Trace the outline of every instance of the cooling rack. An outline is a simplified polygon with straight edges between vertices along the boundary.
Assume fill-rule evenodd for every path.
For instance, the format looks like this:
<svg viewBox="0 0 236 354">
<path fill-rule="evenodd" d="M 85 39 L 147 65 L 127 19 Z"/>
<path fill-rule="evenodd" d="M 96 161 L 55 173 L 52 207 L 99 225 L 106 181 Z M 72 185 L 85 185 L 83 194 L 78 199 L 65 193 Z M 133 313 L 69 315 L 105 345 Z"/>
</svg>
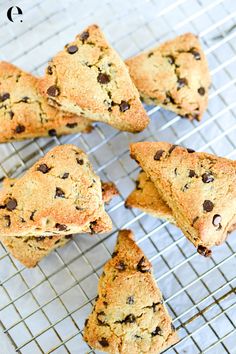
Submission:
<svg viewBox="0 0 236 354">
<path fill-rule="evenodd" d="M 236 353 L 236 233 L 232 234 L 224 245 L 214 249 L 213 255 L 209 260 L 199 256 L 180 230 L 166 222 L 162 222 L 136 210 L 127 210 L 123 207 L 125 199 L 134 186 L 134 180 L 138 173 L 137 165 L 129 158 L 128 145 L 131 141 L 150 140 L 160 140 L 172 142 L 235 159 L 236 149 L 236 2 L 232 0 L 134 0 L 67 1 L 57 0 L 18 1 L 23 11 L 23 22 L 10 23 L 4 16 L 9 5 L 8 1 L 0 1 L 0 39 L 1 59 L 10 61 L 28 71 L 41 75 L 49 59 L 88 24 L 97 23 L 102 27 L 107 37 L 124 59 L 154 44 L 188 31 L 198 34 L 208 59 L 212 77 L 209 106 L 201 123 L 188 121 L 156 107 L 146 107 L 151 120 L 149 127 L 143 132 L 137 135 L 120 132 L 101 124 L 96 124 L 93 133 L 29 141 L 0 145 L 0 176 L 17 177 L 55 145 L 66 143 L 76 144 L 88 153 L 95 169 L 102 179 L 115 182 L 121 194 L 107 207 L 115 228 L 109 235 L 101 236 L 78 235 L 63 248 L 58 250 L 45 259 L 33 270 L 26 269 L 10 256 L 4 247 L 0 245 L 0 325 L 17 353 L 96 353 L 82 339 L 84 320 L 90 312 L 96 295 L 97 283 L 104 263 L 111 257 L 118 229 L 129 228 L 133 230 L 140 246 L 153 263 L 155 276 L 181 338 L 178 344 L 165 352 L 172 353 Z"/>
</svg>

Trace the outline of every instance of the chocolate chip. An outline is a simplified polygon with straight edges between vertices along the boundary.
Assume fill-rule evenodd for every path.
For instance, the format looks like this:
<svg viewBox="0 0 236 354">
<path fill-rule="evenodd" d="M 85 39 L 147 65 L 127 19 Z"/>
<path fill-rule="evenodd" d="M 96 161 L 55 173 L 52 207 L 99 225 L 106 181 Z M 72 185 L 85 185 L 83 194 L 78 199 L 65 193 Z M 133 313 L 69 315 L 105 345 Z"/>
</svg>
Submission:
<svg viewBox="0 0 236 354">
<path fill-rule="evenodd" d="M 193 49 L 190 50 L 192 51 L 190 51 L 193 56 L 194 56 L 195 60 L 200 60 L 201 58 L 200 53 Z"/>
<path fill-rule="evenodd" d="M 63 190 L 61 188 L 57 187 L 56 188 L 55 198 L 65 198 L 65 194 Z"/>
<path fill-rule="evenodd" d="M 69 54 L 73 54 L 77 52 L 78 51 L 78 47 L 76 45 L 72 45 L 68 47 L 67 46 L 67 51 Z"/>
<path fill-rule="evenodd" d="M 76 160 L 79 165 L 83 165 L 84 163 L 83 159 L 81 159 L 77 158 Z"/>
<path fill-rule="evenodd" d="M 6 220 L 6 226 L 9 227 L 10 227 L 11 223 L 11 220 L 9 215 L 4 215 L 4 219 Z"/>
<path fill-rule="evenodd" d="M 129 296 L 126 301 L 126 304 L 133 305 L 134 303 L 134 296 Z"/>
<path fill-rule="evenodd" d="M 15 131 L 18 135 L 19 134 L 25 131 L 25 127 L 23 125 L 19 124 L 15 129 Z"/>
<path fill-rule="evenodd" d="M 205 183 L 209 183 L 214 181 L 214 178 L 211 173 L 204 173 L 202 176 L 202 181 Z"/>
<path fill-rule="evenodd" d="M 137 265 L 137 270 L 143 273 L 149 272 L 151 271 L 149 263 L 147 261 L 144 256 L 143 256 L 140 260 Z"/>
<path fill-rule="evenodd" d="M 149 52 L 151 53 L 148 53 L 148 58 L 149 58 L 155 54 L 153 52 Z"/>
<path fill-rule="evenodd" d="M 88 323 L 88 319 L 86 319 L 84 323 L 84 327 L 86 327 Z"/>
<path fill-rule="evenodd" d="M 199 218 L 198 216 L 197 216 L 193 219 L 192 224 L 193 227 L 195 223 Z"/>
<path fill-rule="evenodd" d="M 9 211 L 13 211 L 17 206 L 17 202 L 16 200 L 12 198 L 13 199 L 9 199 L 6 204 L 6 209 Z"/>
<path fill-rule="evenodd" d="M 29 101 L 29 97 L 25 96 L 23 98 L 22 96 L 21 102 L 26 103 L 30 102 Z"/>
<path fill-rule="evenodd" d="M 2 102 L 10 98 L 10 94 L 8 93 L 3 93 L 0 97 L 0 102 Z"/>
<path fill-rule="evenodd" d="M 187 85 L 187 80 L 184 78 L 178 78 L 177 83 L 177 90 L 181 89 L 182 88 Z"/>
<path fill-rule="evenodd" d="M 182 189 L 183 193 L 184 192 L 189 189 L 189 184 L 185 184 Z"/>
<path fill-rule="evenodd" d="M 167 105 L 166 104 L 170 103 L 175 104 L 175 101 L 169 92 L 166 93 L 166 98 L 163 103 L 163 104 Z"/>
<path fill-rule="evenodd" d="M 94 221 L 90 222 L 90 227 L 89 225 L 90 229 L 91 234 L 94 234 L 95 232 L 94 228 L 97 224 L 97 221 Z"/>
<path fill-rule="evenodd" d="M 189 170 L 189 177 L 192 178 L 196 176 L 196 174 L 194 170 Z"/>
<path fill-rule="evenodd" d="M 63 231 L 67 229 L 67 226 L 63 224 L 56 223 L 55 226 L 59 231 Z"/>
<path fill-rule="evenodd" d="M 52 75 L 53 73 L 52 67 L 50 66 L 48 66 L 47 69 L 47 74 Z"/>
<path fill-rule="evenodd" d="M 69 173 L 67 172 L 65 172 L 61 178 L 63 179 L 67 179 L 69 177 Z"/>
<path fill-rule="evenodd" d="M 195 151 L 195 150 L 188 148 L 186 149 L 188 153 L 194 153 Z"/>
<path fill-rule="evenodd" d="M 215 214 L 213 217 L 213 218 L 212 222 L 215 227 L 220 227 L 221 229 L 221 223 L 220 225 L 222 218 L 219 214 Z"/>
<path fill-rule="evenodd" d="M 115 268 L 119 270 L 124 271 L 126 268 L 126 264 L 122 261 L 121 261 L 115 265 Z"/>
<path fill-rule="evenodd" d="M 157 326 L 153 332 L 151 332 L 151 335 L 152 337 L 158 335 L 162 335 L 162 331 L 160 327 Z"/>
<path fill-rule="evenodd" d="M 32 212 L 30 218 L 30 220 L 34 221 L 34 216 L 36 212 L 36 210 Z"/>
<path fill-rule="evenodd" d="M 48 135 L 51 136 L 56 136 L 57 134 L 56 130 L 55 129 L 51 129 L 48 131 Z"/>
<path fill-rule="evenodd" d="M 120 111 L 123 112 L 127 111 L 130 107 L 130 104 L 127 102 L 122 100 L 119 106 L 120 107 Z"/>
<path fill-rule="evenodd" d="M 76 127 L 78 124 L 79 123 L 74 122 L 76 123 L 68 123 L 67 122 L 66 127 L 71 128 L 71 129 Z"/>
<path fill-rule="evenodd" d="M 172 145 L 169 150 L 168 153 L 171 154 L 173 150 L 178 146 L 176 145 Z"/>
<path fill-rule="evenodd" d="M 105 339 L 107 338 L 102 337 L 101 340 L 98 341 L 102 347 L 108 347 L 109 346 L 109 342 Z"/>
<path fill-rule="evenodd" d="M 14 112 L 12 111 L 7 112 L 9 113 L 10 118 L 11 120 L 14 116 Z"/>
<path fill-rule="evenodd" d="M 170 56 L 165 57 L 167 58 L 169 63 L 172 65 L 176 62 L 175 61 L 174 57 L 170 55 Z"/>
<path fill-rule="evenodd" d="M 70 239 L 74 236 L 72 235 L 66 235 L 65 237 L 66 239 Z"/>
<path fill-rule="evenodd" d="M 199 245 L 197 249 L 197 252 L 202 255 L 206 257 L 210 257 L 212 255 L 212 251 L 201 245 Z"/>
<path fill-rule="evenodd" d="M 140 181 L 135 181 L 136 186 L 136 190 L 142 190 L 142 188 L 140 188 Z"/>
<path fill-rule="evenodd" d="M 60 90 L 59 89 L 56 85 L 54 85 L 50 86 L 47 90 L 47 94 L 50 96 L 55 97 L 59 95 L 60 94 Z"/>
<path fill-rule="evenodd" d="M 155 159 L 153 160 L 158 161 L 160 160 L 162 156 L 165 151 L 163 150 L 159 150 L 155 153 L 154 158 Z"/>
<path fill-rule="evenodd" d="M 134 323 L 136 320 L 135 316 L 132 314 L 130 314 L 127 316 L 126 317 L 122 322 L 126 324 L 129 323 Z"/>
<path fill-rule="evenodd" d="M 205 200 L 203 204 L 203 210 L 207 212 L 211 212 L 213 210 L 214 206 L 214 204 L 209 200 Z"/>
<path fill-rule="evenodd" d="M 117 256 L 118 252 L 116 251 L 113 252 L 111 257 L 113 258 Z"/>
<path fill-rule="evenodd" d="M 80 39 L 83 41 L 87 40 L 89 36 L 89 33 L 86 31 L 85 31 L 80 35 Z"/>
<path fill-rule="evenodd" d="M 44 174 L 45 174 L 50 171 L 50 168 L 45 164 L 40 164 L 37 170 L 43 173 Z"/>
<path fill-rule="evenodd" d="M 106 84 L 110 82 L 110 75 L 109 75 L 105 73 L 99 73 L 98 78 L 97 76 L 97 81 L 102 84 Z"/>
<path fill-rule="evenodd" d="M 205 88 L 204 87 L 200 87 L 198 90 L 198 93 L 202 96 L 206 95 L 205 94 Z"/>
</svg>

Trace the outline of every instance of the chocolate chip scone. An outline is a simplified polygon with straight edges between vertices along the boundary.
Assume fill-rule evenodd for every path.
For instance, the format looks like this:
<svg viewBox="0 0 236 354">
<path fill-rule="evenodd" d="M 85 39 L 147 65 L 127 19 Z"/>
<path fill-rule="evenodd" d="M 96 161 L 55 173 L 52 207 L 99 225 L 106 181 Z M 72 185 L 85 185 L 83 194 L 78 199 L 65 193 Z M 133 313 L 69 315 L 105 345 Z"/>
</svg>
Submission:
<svg viewBox="0 0 236 354">
<path fill-rule="evenodd" d="M 158 105 L 164 108 L 172 111 L 183 117 L 200 120 L 207 107 L 208 101 L 208 91 L 211 81 L 207 61 L 198 39 L 193 33 L 186 33 L 166 42 L 159 46 L 127 60 L 126 63 L 129 68 L 130 74 L 144 101 L 148 104 Z"/>
<path fill-rule="evenodd" d="M 136 244 L 132 232 L 128 230 L 124 230 L 119 232 L 117 245 L 113 254 L 113 258 L 106 263 L 103 274 L 99 280 L 98 291 L 98 296 L 93 311 L 85 323 L 84 338 L 91 347 L 109 353 L 131 354 L 150 353 L 159 353 L 171 345 L 178 341 L 178 336 L 171 322 L 171 319 L 164 305 L 161 293 L 157 286 L 154 278 L 152 274 L 152 266 L 141 250 Z"/>
<path fill-rule="evenodd" d="M 0 234 L 3 236 L 32 236 L 64 235 L 85 232 L 106 232 L 111 230 L 112 226 L 111 221 L 104 208 L 104 203 L 102 197 L 102 191 L 100 178 L 94 172 L 86 154 L 74 145 L 62 145 L 54 148 L 50 151 L 25 173 L 23 177 L 19 178 L 11 188 L 3 189 L 0 193 Z"/>
<path fill-rule="evenodd" d="M 162 198 L 160 194 L 154 184 L 144 171 L 141 171 L 137 179 L 136 183 L 136 187 L 127 198 L 125 204 L 126 208 L 137 208 L 141 210 L 146 213 L 158 218 L 170 221 L 171 223 L 175 223 L 172 212 L 170 208 L 167 204 Z"/>
<path fill-rule="evenodd" d="M 127 67 L 114 50 L 108 43 L 98 25 L 92 25 L 76 37 L 74 41 L 64 47 L 65 48 L 54 57 L 47 67 L 45 79 L 42 80 L 41 87 L 42 92 L 47 98 L 49 103 L 63 110 L 77 114 L 82 115 L 91 120 L 104 122 L 118 129 L 133 132 L 138 132 L 143 130 L 149 123 L 149 119 L 139 99 L 139 94 L 130 77 Z"/>
<path fill-rule="evenodd" d="M 0 62 L 0 143 L 45 136 L 52 136 L 82 132 L 89 132 L 92 128 L 89 121 L 83 117 L 68 113 L 63 112 L 49 105 L 44 97 L 39 93 L 39 79 L 7 62 Z"/>
<path fill-rule="evenodd" d="M 59 247 L 63 246 L 71 239 L 72 235 L 61 236 L 60 234 L 56 236 L 41 236 L 37 237 L 33 236 L 24 237 L 18 236 L 14 237 L 8 237 L 0 236 L 0 240 L 10 253 L 12 255 L 24 265 L 29 268 L 35 267 L 39 262 L 43 258 L 48 255 L 54 250 Z M 108 203 L 114 196 L 118 195 L 118 191 L 113 183 L 102 182 L 102 196 L 104 203 Z M 9 188 L 13 187 L 17 179 L 6 178 L 3 182 L 4 188 Z"/>
<path fill-rule="evenodd" d="M 131 157 L 136 160 L 141 167 L 152 181 L 163 199 L 171 209 L 176 223 L 181 229 L 187 238 L 198 248 L 198 252 L 206 256 L 212 254 L 208 247 L 221 244 L 226 239 L 227 235 L 236 225 L 236 162 L 225 158 L 218 157 L 214 155 L 189 149 L 163 142 L 141 142 L 131 144 L 130 149 Z"/>
</svg>

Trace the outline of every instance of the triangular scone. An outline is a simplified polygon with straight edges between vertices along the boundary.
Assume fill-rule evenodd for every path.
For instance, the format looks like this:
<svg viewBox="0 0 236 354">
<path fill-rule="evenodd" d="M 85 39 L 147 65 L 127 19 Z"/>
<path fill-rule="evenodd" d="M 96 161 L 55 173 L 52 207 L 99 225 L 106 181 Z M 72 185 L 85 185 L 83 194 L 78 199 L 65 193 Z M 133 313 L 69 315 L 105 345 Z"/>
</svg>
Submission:
<svg viewBox="0 0 236 354">
<path fill-rule="evenodd" d="M 107 262 L 104 268 L 104 272 L 99 281 L 98 290 L 98 295 L 93 312 L 85 323 L 84 338 L 91 347 L 109 353 L 132 354 L 149 353 L 159 353 L 179 340 L 171 322 L 171 319 L 163 303 L 162 296 L 157 286 L 154 278 L 152 274 L 152 266 L 134 240 L 132 232 L 128 230 L 119 231 L 118 241 L 112 259 Z"/>
<path fill-rule="evenodd" d="M 146 174 L 144 171 L 141 171 L 137 179 L 136 183 L 136 187 L 131 193 L 126 200 L 125 206 L 129 208 L 137 208 L 155 217 L 166 220 L 170 221 L 172 223 L 176 223 L 173 217 L 172 212 L 168 205 L 163 200 L 159 193 L 154 184 Z"/>
<path fill-rule="evenodd" d="M 12 255 L 24 265 L 29 268 L 36 266 L 40 260 L 57 248 L 63 246 L 71 239 L 72 235 L 61 236 L 60 234 L 56 236 L 37 236 L 39 237 L 32 236 L 24 237 L 20 236 L 16 237 L 12 237 L 0 236 L 0 240 Z M 118 195 L 118 191 L 113 183 L 102 182 L 102 196 L 104 203 L 108 203 L 114 196 Z M 18 179 L 5 178 L 3 182 L 3 188 L 12 188 L 17 180 Z"/>
<path fill-rule="evenodd" d="M 135 159 L 153 182 L 159 193 L 172 210 L 176 223 L 182 230 L 186 237 L 197 247 L 199 252 L 209 256 L 207 248 L 212 246 L 221 244 L 226 238 L 228 233 L 236 222 L 236 162 L 225 158 L 221 158 L 211 154 L 200 152 L 195 152 L 191 149 L 184 148 L 163 142 L 142 142 L 135 143 L 130 146 L 131 157 Z"/>
<path fill-rule="evenodd" d="M 148 104 L 154 104 L 175 112 L 180 115 L 187 118 L 200 120 L 207 107 L 208 101 L 208 91 L 210 84 L 210 75 L 206 58 L 199 41 L 197 37 L 191 33 L 187 33 L 180 36 L 146 52 L 129 59 L 126 62 L 129 68 L 130 74 L 144 101 Z"/>
<path fill-rule="evenodd" d="M 6 142 L 44 136 L 53 136 L 65 134 L 70 134 L 80 132 L 89 132 L 92 128 L 89 121 L 83 117 L 68 113 L 63 112 L 49 105 L 46 100 L 39 92 L 38 85 L 41 80 L 7 62 L 0 62 L 0 142 Z"/>
<path fill-rule="evenodd" d="M 110 218 L 105 212 L 100 179 L 94 172 L 86 154 L 74 145 L 62 145 L 54 148 L 50 151 L 25 173 L 23 177 L 19 178 L 11 188 L 3 189 L 0 193 L 0 232 L 1 236 L 31 236 L 64 235 L 85 232 L 106 232 L 111 230 L 112 226 Z"/>
<path fill-rule="evenodd" d="M 76 37 L 74 41 L 69 44 L 51 60 L 46 71 L 45 79 L 42 80 L 42 93 L 47 97 L 50 104 L 58 106 L 63 110 L 77 114 L 82 114 L 91 120 L 104 122 L 118 129 L 133 132 L 138 132 L 143 130 L 150 121 L 139 99 L 139 94 L 130 77 L 127 67 L 115 51 L 108 43 L 98 25 L 92 25 Z"/>
</svg>

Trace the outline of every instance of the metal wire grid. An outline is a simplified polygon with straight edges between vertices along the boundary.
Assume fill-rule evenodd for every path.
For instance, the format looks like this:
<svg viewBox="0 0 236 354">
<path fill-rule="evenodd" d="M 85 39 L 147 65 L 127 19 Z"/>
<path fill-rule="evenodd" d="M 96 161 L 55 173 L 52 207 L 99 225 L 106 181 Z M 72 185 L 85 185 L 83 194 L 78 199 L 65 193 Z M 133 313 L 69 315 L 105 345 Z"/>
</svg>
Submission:
<svg viewBox="0 0 236 354">
<path fill-rule="evenodd" d="M 97 282 L 104 263 L 109 259 L 114 247 L 117 231 L 122 228 L 130 228 L 135 232 L 138 242 L 153 264 L 156 277 L 181 338 L 180 342 L 167 353 L 236 353 L 236 320 L 235 305 L 236 267 L 235 255 L 236 243 L 233 234 L 225 244 L 215 250 L 211 259 L 202 259 L 178 229 L 166 222 L 161 222 L 138 211 L 124 209 L 124 200 L 133 187 L 133 181 L 138 172 L 137 165 L 128 157 L 128 142 L 142 140 L 164 140 L 234 158 L 236 153 L 235 81 L 236 39 L 235 23 L 236 7 L 233 1 L 188 1 L 184 0 L 159 2 L 139 0 L 131 2 L 119 1 L 101 1 L 97 10 L 96 1 L 58 2 L 35 1 L 34 6 L 27 7 L 23 1 L 25 26 L 23 30 L 4 23 L 5 38 L 0 45 L 6 59 L 40 74 L 49 57 L 88 23 L 97 22 L 101 24 L 110 40 L 124 57 L 134 54 L 154 43 L 187 31 L 199 34 L 209 60 L 213 82 L 208 110 L 201 124 L 184 120 L 168 112 L 154 108 L 146 107 L 152 122 L 145 131 L 137 135 L 118 132 L 104 125 L 97 125 L 91 134 L 48 139 L 38 139 L 21 143 L 4 144 L 1 148 L 1 175 L 17 176 L 53 146 L 63 143 L 75 143 L 89 154 L 92 163 L 102 179 L 113 180 L 122 194 L 109 205 L 108 211 L 113 221 L 114 231 L 105 237 L 80 235 L 64 247 L 45 259 L 33 270 L 27 270 L 11 257 L 4 248 L 0 247 L 0 322 L 18 353 L 95 353 L 82 340 L 83 323 L 91 309 L 96 294 Z M 80 28 L 75 24 L 80 18 Z M 45 27 L 51 31 L 40 31 Z M 63 21 L 58 21 L 63 14 Z"/>
</svg>

